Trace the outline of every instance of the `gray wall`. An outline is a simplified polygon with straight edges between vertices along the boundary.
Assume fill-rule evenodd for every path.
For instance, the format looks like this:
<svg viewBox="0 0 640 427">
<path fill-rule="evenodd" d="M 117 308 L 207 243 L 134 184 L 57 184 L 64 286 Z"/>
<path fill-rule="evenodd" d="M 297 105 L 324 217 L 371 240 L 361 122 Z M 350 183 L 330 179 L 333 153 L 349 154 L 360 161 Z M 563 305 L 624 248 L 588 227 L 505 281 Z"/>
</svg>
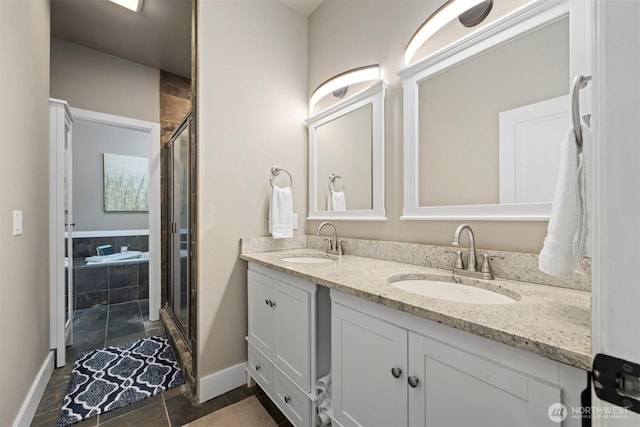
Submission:
<svg viewBox="0 0 640 427">
<path fill-rule="evenodd" d="M 0 339 L 3 345 L 0 369 L 0 426 L 12 426 L 49 351 L 48 219 L 48 164 L 49 118 L 48 108 L 49 88 L 49 39 L 50 25 L 49 2 L 45 0 L 26 1 L 0 1 L 0 127 L 3 133 L 0 143 L 0 195 L 0 284 L 3 296 L 3 304 L 0 313 Z M 12 210 L 22 210 L 24 235 L 12 236 Z"/>
<path fill-rule="evenodd" d="M 103 153 L 148 157 L 150 133 L 138 130 L 124 128 L 80 119 L 76 119 L 73 129 L 73 190 L 75 231 L 114 230 L 127 230 L 148 229 L 148 212 L 125 213 L 121 212 L 104 212 L 103 205 Z"/>
<path fill-rule="evenodd" d="M 58 39 L 51 38 L 51 97 L 66 100 L 71 107 L 79 108 L 159 123 L 159 96 L 160 70 Z"/>
<path fill-rule="evenodd" d="M 229 1 L 199 1 L 198 44 L 198 243 L 198 381 L 211 374 L 246 361 L 246 263 L 238 259 L 240 238 L 244 236 L 267 235 L 270 167 L 277 164 L 292 173 L 294 212 L 299 212 L 302 226 L 296 233 L 304 233 L 304 217 L 307 211 L 307 134 L 304 122 L 307 112 L 307 19 L 277 0 Z"/>
</svg>

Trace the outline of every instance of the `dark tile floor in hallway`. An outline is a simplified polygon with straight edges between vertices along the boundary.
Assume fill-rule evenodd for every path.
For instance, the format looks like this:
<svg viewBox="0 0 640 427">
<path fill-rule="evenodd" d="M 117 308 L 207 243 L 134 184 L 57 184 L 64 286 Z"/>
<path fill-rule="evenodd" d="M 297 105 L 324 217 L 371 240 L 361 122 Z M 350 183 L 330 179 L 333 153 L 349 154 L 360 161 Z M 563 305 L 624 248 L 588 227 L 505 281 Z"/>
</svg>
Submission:
<svg viewBox="0 0 640 427">
<path fill-rule="evenodd" d="M 148 321 L 148 299 L 107 306 L 102 306 L 76 311 L 74 318 L 74 345 L 67 348 L 67 366 L 55 370 L 49 382 L 31 425 L 35 427 L 55 427 L 70 378 L 70 374 L 77 356 L 95 349 L 127 343 L 146 336 L 165 335 L 160 321 Z M 279 426 L 291 426 L 287 419 L 259 387 L 248 388 L 243 386 L 200 405 L 185 384 L 128 406 L 102 414 L 73 425 L 79 427 L 93 426 L 154 427 L 174 427 L 183 425 L 252 395 L 256 396 Z"/>
</svg>

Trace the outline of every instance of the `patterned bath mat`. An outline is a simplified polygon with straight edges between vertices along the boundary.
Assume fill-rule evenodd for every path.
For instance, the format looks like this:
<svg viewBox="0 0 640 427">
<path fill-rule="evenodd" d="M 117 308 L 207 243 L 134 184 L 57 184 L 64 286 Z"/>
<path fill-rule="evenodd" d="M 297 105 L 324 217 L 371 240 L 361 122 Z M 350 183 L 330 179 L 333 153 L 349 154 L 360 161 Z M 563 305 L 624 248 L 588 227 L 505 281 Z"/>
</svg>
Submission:
<svg viewBox="0 0 640 427">
<path fill-rule="evenodd" d="M 57 427 L 64 427 L 105 412 L 128 405 L 184 383 L 184 379 L 165 337 L 155 336 L 141 339 L 131 343 L 92 351 L 78 358 L 71 373 L 68 392 L 64 399 Z"/>
</svg>

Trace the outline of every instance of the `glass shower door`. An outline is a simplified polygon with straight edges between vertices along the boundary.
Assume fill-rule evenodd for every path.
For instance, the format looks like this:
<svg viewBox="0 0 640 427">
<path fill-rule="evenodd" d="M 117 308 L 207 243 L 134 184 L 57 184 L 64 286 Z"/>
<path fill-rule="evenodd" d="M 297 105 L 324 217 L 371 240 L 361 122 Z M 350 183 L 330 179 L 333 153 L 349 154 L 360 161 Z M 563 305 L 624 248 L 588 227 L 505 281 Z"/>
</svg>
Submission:
<svg viewBox="0 0 640 427">
<path fill-rule="evenodd" d="M 168 146 L 168 183 L 169 195 L 168 200 L 169 240 L 169 256 L 168 305 L 173 314 L 178 326 L 189 343 L 189 334 L 190 286 L 189 257 L 190 223 L 189 201 L 190 189 L 189 182 L 190 160 L 190 119 L 186 119 L 175 133 Z"/>
</svg>

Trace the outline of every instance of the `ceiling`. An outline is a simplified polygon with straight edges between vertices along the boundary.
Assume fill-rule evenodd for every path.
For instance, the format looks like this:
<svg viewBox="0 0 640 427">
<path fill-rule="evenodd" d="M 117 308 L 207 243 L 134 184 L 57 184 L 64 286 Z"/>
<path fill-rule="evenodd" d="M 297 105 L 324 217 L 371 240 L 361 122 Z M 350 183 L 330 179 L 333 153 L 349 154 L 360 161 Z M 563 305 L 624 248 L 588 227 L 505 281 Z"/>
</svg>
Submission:
<svg viewBox="0 0 640 427">
<path fill-rule="evenodd" d="M 132 12 L 107 0 L 51 0 L 51 35 L 54 37 L 186 77 L 190 77 L 191 25 L 191 0 L 145 0 L 140 14 Z"/>
<path fill-rule="evenodd" d="M 291 8 L 304 15 L 304 16 L 308 16 L 325 0 L 279 0 L 281 1 Z"/>
<path fill-rule="evenodd" d="M 191 74 L 190 67 L 191 32 L 191 0 L 147 0 L 143 2 L 141 13 L 134 13 L 107 0 L 51 0 L 51 36 L 64 40 L 189 78 Z M 285 4 L 303 15 L 308 17 L 324 0 L 280 0 Z"/>
</svg>

